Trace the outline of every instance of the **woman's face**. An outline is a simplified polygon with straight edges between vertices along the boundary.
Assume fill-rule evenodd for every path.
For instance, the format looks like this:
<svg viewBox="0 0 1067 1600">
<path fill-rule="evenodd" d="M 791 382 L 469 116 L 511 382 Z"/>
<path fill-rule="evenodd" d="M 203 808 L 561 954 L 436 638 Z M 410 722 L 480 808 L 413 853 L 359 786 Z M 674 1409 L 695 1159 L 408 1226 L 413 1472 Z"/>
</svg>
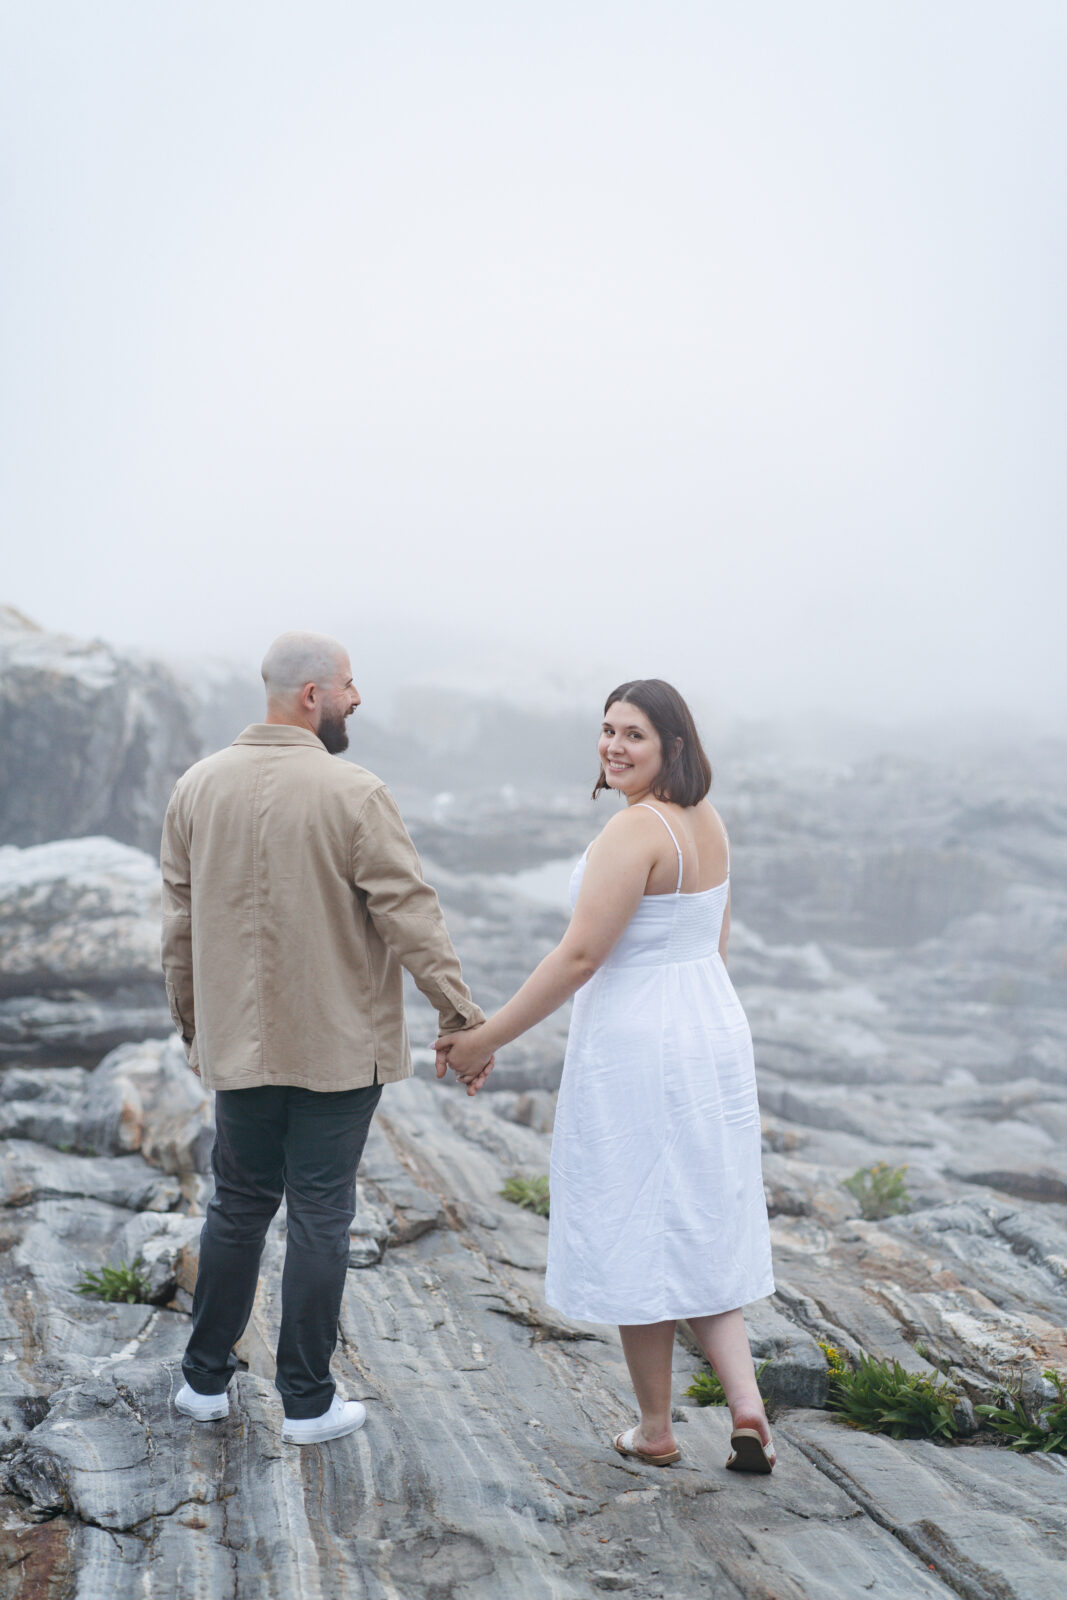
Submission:
<svg viewBox="0 0 1067 1600">
<path fill-rule="evenodd" d="M 598 752 L 607 785 L 629 798 L 638 797 L 650 791 L 660 771 L 662 763 L 662 746 L 658 733 L 645 713 L 629 702 L 614 702 L 605 714 L 598 745 Z"/>
</svg>

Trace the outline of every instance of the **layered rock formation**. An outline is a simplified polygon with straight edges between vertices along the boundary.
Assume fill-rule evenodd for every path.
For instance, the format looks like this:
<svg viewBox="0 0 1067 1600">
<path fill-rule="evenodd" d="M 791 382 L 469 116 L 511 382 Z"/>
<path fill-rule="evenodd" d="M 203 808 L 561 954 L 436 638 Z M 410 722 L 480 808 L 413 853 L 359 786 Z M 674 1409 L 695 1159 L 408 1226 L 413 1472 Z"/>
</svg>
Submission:
<svg viewBox="0 0 1067 1600">
<path fill-rule="evenodd" d="M 194 723 L 194 702 L 174 676 L 157 662 L 123 656 L 101 641 L 85 642 L 45 631 L 9 608 L 0 608 L 0 783 L 0 843 L 27 845 L 73 836 L 101 834 L 157 852 L 161 820 L 175 777 L 200 754 Z"/>
<path fill-rule="evenodd" d="M 368 1404 L 367 1428 L 346 1440 L 305 1452 L 279 1445 L 280 1407 L 271 1382 L 285 1216 L 273 1227 L 228 1422 L 200 1427 L 173 1413 L 204 1196 L 206 1105 L 169 1042 L 118 1051 L 92 1074 L 42 1080 L 39 1105 L 106 1104 L 95 1159 L 47 1146 L 61 1125 L 0 1143 L 0 1454 L 0 1565 L 9 1597 L 135 1595 L 310 1597 L 563 1596 L 578 1600 L 617 1590 L 652 1600 L 681 1595 L 850 1600 L 857 1594 L 1028 1600 L 1057 1594 L 1067 1533 L 1063 1462 L 964 1442 L 951 1448 L 852 1433 L 824 1411 L 826 1371 L 813 1334 L 928 1370 L 915 1336 L 976 1396 L 1003 1370 L 1063 1358 L 1067 1221 L 1060 1209 L 1012 1203 L 982 1190 L 883 1224 L 863 1224 L 835 1178 L 776 1154 L 769 1181 L 793 1185 L 795 1206 L 774 1218 L 779 1293 L 751 1310 L 752 1342 L 777 1405 L 778 1470 L 754 1482 L 724 1472 L 728 1418 L 682 1398 L 697 1363 L 682 1338 L 675 1359 L 682 1464 L 665 1473 L 616 1456 L 608 1440 L 633 1414 L 615 1330 L 571 1324 L 547 1307 L 541 1293 L 547 1223 L 499 1198 L 505 1176 L 545 1170 L 551 1095 L 466 1095 L 417 1079 L 388 1088 L 364 1160 L 336 1367 L 343 1389 Z M 81 1273 L 142 1258 L 153 1304 L 106 1304 L 75 1293 Z M 183 1105 L 166 1128 L 175 1093 Z"/>
<path fill-rule="evenodd" d="M 145 853 L 107 838 L 91 837 L 28 847 L 0 846 L 0 1064 L 95 1065 L 105 1052 L 121 1042 L 168 1035 L 171 1026 L 160 974 L 160 885 L 158 863 Z"/>
</svg>

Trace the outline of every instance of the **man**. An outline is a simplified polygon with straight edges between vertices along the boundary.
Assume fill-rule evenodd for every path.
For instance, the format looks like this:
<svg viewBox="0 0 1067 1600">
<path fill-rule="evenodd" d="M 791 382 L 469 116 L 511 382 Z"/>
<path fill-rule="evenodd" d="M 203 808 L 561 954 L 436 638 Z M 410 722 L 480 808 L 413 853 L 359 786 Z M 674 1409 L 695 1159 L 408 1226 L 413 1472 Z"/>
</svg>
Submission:
<svg viewBox="0 0 1067 1600">
<path fill-rule="evenodd" d="M 207 1210 L 178 1410 L 201 1422 L 228 1415 L 227 1386 L 237 1364 L 233 1349 L 251 1314 L 265 1234 L 284 1194 L 288 1227 L 276 1380 L 284 1407 L 283 1440 L 303 1445 L 349 1434 L 366 1420 L 362 1404 L 340 1400 L 330 1374 L 355 1206 L 355 1174 L 382 1086 L 412 1073 L 402 1002 L 402 964 L 437 1010 L 443 1032 L 460 1031 L 484 1019 L 466 987 L 434 893 L 422 879 L 418 859 L 392 796 L 378 778 L 358 766 L 330 759 L 347 747 L 346 720 L 360 703 L 347 655 L 338 641 L 310 633 L 285 633 L 270 646 L 262 666 L 267 698 L 266 721 L 246 729 L 231 747 L 196 764 L 177 781 L 162 833 L 163 963 L 170 1009 L 194 1070 L 216 1094 L 215 1193 Z"/>
</svg>

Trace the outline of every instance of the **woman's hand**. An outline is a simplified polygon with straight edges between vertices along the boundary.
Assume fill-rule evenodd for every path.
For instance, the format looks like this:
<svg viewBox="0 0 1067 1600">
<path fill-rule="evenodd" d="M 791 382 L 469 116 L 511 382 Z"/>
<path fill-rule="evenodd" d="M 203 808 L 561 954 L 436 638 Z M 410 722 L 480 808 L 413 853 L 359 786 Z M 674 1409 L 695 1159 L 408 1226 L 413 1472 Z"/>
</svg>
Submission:
<svg viewBox="0 0 1067 1600">
<path fill-rule="evenodd" d="M 493 1055 L 478 1038 L 485 1033 L 485 1023 L 472 1028 L 439 1036 L 435 1043 L 437 1077 L 442 1079 L 450 1065 L 467 1088 L 468 1094 L 474 1094 L 484 1083 L 493 1065 Z"/>
</svg>

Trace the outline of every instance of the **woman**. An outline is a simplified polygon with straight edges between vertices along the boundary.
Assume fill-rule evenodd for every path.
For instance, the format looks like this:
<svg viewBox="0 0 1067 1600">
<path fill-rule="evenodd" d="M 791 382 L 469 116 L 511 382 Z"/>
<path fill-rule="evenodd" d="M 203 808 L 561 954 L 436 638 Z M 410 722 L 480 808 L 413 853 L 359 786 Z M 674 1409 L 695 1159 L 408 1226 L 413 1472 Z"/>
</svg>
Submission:
<svg viewBox="0 0 1067 1600">
<path fill-rule="evenodd" d="M 661 1466 L 680 1459 L 671 1424 L 671 1365 L 676 1319 L 685 1318 L 722 1384 L 733 1419 L 731 1469 L 770 1472 L 775 1458 L 740 1307 L 774 1291 L 760 1161 L 761 1137 L 749 1027 L 725 969 L 729 919 L 729 848 L 723 824 L 706 798 L 712 773 L 687 705 L 671 685 L 653 678 L 625 683 L 608 695 L 598 747 L 601 769 L 594 791 L 614 790 L 627 802 L 587 850 L 571 880 L 572 918 L 565 936 L 509 1002 L 480 1027 L 439 1039 L 438 1048 L 469 1088 L 481 1084 L 487 1058 L 575 995 L 554 1131 L 550 1172 L 551 1204 L 546 1296 L 550 1304 L 575 1320 L 617 1323 L 640 1411 L 639 1423 L 613 1440 L 618 1452 Z"/>
</svg>

